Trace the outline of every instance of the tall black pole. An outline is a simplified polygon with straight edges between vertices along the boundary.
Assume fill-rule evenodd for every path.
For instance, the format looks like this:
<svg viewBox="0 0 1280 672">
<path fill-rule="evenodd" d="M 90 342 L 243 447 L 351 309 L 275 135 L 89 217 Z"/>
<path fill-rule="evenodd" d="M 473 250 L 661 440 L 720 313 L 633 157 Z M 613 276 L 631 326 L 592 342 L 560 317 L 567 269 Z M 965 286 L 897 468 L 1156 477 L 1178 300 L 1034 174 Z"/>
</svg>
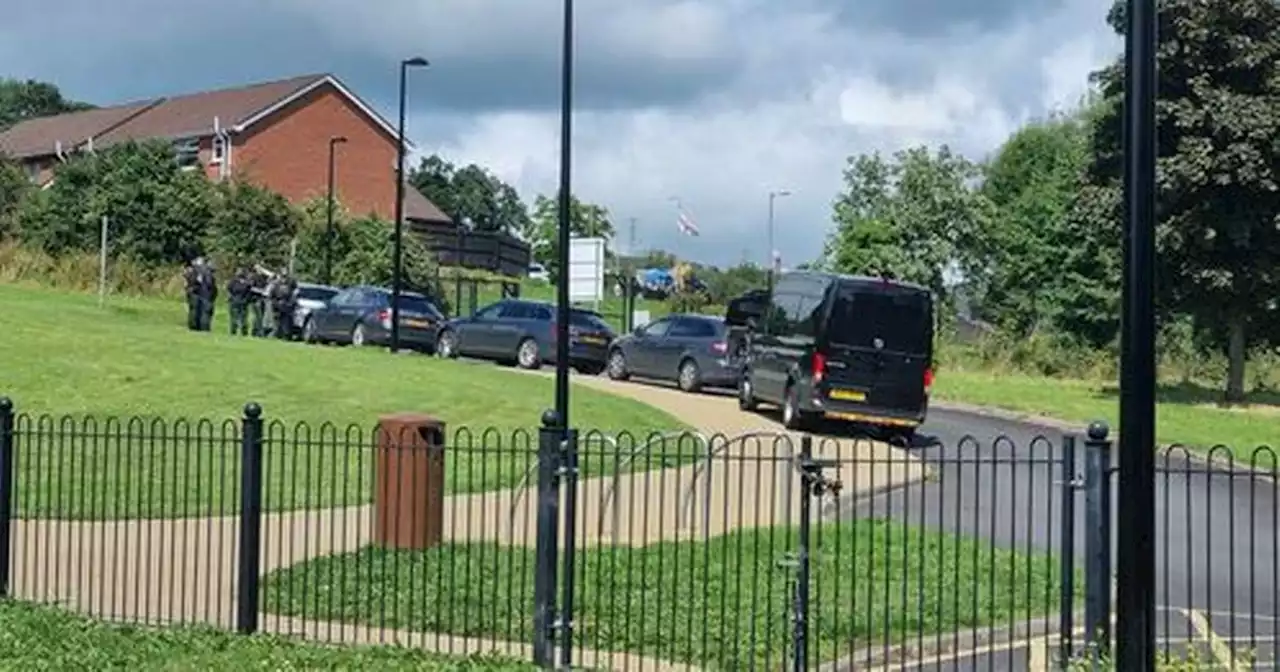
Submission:
<svg viewBox="0 0 1280 672">
<path fill-rule="evenodd" d="M 563 0 L 562 90 L 561 111 L 560 176 L 558 211 L 558 263 L 557 296 L 555 407 L 561 430 L 569 428 L 569 322 L 570 318 L 569 263 L 571 202 L 571 159 L 573 40 L 573 0 Z"/>
<path fill-rule="evenodd" d="M 390 351 L 394 353 L 399 351 L 400 319 L 400 295 L 402 290 L 403 222 L 405 138 L 406 97 L 407 71 L 409 67 L 422 67 L 429 64 L 421 56 L 401 61 L 400 68 L 396 185 L 394 211 L 395 215 L 394 232 L 393 275 L 391 318 Z"/>
<path fill-rule="evenodd" d="M 1155 492 L 1154 483 L 1156 384 L 1154 287 L 1155 249 L 1157 44 L 1157 13 L 1155 0 L 1128 0 L 1127 8 L 1124 149 L 1124 189 L 1127 231 L 1124 240 L 1125 274 L 1123 296 L 1121 375 L 1117 584 L 1116 669 L 1137 672 L 1155 670 Z"/>
<path fill-rule="evenodd" d="M 331 137 L 328 144 L 328 167 L 326 229 L 324 249 L 324 282 L 327 286 L 332 284 L 332 240 L 334 235 L 335 183 L 335 146 L 346 142 L 346 137 Z"/>
<path fill-rule="evenodd" d="M 405 141 L 406 91 L 408 62 L 401 62 L 400 71 L 398 103 L 399 107 L 398 122 L 397 163 L 394 214 L 395 219 L 394 226 L 393 277 L 391 317 L 390 351 L 394 353 L 399 351 L 399 317 L 400 295 L 402 284 L 402 245 L 403 223 Z"/>
</svg>

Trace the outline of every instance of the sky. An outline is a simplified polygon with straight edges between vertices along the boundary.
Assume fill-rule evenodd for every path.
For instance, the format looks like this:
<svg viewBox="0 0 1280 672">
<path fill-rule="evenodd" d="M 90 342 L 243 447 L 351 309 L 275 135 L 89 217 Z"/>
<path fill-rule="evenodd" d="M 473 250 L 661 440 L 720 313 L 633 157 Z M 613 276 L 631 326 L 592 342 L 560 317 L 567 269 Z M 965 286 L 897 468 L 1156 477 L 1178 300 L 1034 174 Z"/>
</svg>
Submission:
<svg viewBox="0 0 1280 672">
<path fill-rule="evenodd" d="M 618 249 L 627 250 L 633 217 L 636 247 L 672 249 L 686 259 L 719 264 L 767 260 L 768 193 L 784 189 L 792 194 L 776 201 L 775 244 L 786 266 L 816 259 L 831 228 L 831 211 L 847 157 L 873 151 L 888 153 L 918 144 L 945 144 L 979 161 L 1023 123 L 1075 104 L 1087 90 L 1089 72 L 1117 56 L 1122 44 L 1104 23 L 1108 0 L 576 0 L 572 188 L 579 197 L 608 207 L 618 227 Z M 418 151 L 485 166 L 518 188 L 528 201 L 558 188 L 562 3 L 548 0 L 221 0 L 214 4 L 161 0 L 7 0 L 0 32 L 0 76 L 50 80 L 72 98 L 102 104 L 251 83 L 316 72 L 333 73 L 392 120 L 396 114 L 399 60 L 423 55 L 432 67 L 410 72 L 407 131 Z M 680 235 L 673 198 L 678 198 L 702 232 L 697 238 Z"/>
</svg>

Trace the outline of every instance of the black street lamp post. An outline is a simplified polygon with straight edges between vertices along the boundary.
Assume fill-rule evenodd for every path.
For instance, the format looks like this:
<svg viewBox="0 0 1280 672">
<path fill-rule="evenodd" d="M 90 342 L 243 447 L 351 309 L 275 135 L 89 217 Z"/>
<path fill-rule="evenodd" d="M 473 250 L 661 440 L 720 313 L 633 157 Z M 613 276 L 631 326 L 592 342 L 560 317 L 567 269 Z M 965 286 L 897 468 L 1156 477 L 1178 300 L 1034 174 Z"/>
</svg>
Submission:
<svg viewBox="0 0 1280 672">
<path fill-rule="evenodd" d="M 569 426 L 569 322 L 570 318 L 569 269 L 570 226 L 571 208 L 571 154 L 573 59 L 573 0 L 563 0 L 562 84 L 559 193 L 558 210 L 558 262 L 559 274 L 557 283 L 556 360 L 555 407 L 559 427 L 566 432 Z"/>
<path fill-rule="evenodd" d="M 1156 382 L 1154 294 L 1155 276 L 1156 174 L 1157 10 L 1155 0 L 1128 0 L 1125 64 L 1124 139 L 1124 187 L 1127 233 L 1124 237 L 1125 278 L 1123 291 L 1119 463 L 1116 623 L 1116 669 L 1139 672 L 1155 670 L 1155 478 Z"/>
<path fill-rule="evenodd" d="M 328 145 L 328 170 L 326 227 L 324 257 L 324 283 L 332 286 L 332 240 L 334 235 L 335 183 L 335 145 L 347 143 L 347 137 L 337 136 L 329 138 Z"/>
<path fill-rule="evenodd" d="M 399 324 L 400 294 L 402 290 L 403 222 L 406 100 L 407 72 L 410 67 L 425 67 L 429 65 L 428 61 L 420 56 L 401 61 L 400 67 L 396 189 L 394 208 L 395 213 L 391 320 L 390 349 L 392 353 L 399 352 Z"/>
</svg>

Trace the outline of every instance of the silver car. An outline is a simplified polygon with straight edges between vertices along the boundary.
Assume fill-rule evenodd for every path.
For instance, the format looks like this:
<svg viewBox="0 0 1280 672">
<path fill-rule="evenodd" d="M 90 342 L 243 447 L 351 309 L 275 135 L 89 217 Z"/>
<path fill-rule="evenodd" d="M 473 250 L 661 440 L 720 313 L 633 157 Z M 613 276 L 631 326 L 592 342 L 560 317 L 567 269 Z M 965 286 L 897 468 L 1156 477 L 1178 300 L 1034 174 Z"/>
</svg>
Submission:
<svg viewBox="0 0 1280 672">
<path fill-rule="evenodd" d="M 326 285 L 311 283 L 297 283 L 297 300 L 293 318 L 295 333 L 301 334 L 306 323 L 312 312 L 325 306 L 341 289 Z"/>
</svg>

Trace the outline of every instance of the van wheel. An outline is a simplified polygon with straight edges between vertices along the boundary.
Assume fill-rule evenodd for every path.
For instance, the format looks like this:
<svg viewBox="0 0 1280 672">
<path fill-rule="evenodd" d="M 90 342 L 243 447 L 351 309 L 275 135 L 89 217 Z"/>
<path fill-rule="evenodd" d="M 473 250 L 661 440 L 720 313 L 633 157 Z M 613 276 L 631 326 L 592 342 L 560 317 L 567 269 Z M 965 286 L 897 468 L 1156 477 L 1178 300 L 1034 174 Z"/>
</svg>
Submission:
<svg viewBox="0 0 1280 672">
<path fill-rule="evenodd" d="M 808 419 L 804 413 L 800 410 L 798 400 L 798 394 L 796 390 L 796 386 L 793 384 L 788 386 L 785 396 L 782 411 L 782 421 L 785 428 L 791 430 L 800 430 L 804 428 Z"/>
<path fill-rule="evenodd" d="M 749 372 L 743 371 L 739 379 L 738 392 L 738 403 L 740 410 L 747 412 L 754 412 L 758 407 L 758 402 L 754 395 L 754 391 Z"/>
</svg>

